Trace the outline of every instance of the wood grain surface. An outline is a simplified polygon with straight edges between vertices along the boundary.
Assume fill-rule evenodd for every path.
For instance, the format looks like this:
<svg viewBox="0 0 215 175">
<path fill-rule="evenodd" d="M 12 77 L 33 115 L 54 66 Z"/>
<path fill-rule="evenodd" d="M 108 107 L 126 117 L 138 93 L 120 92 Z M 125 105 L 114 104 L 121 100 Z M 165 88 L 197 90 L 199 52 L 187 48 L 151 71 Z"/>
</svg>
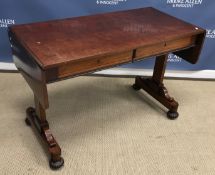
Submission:
<svg viewBox="0 0 215 175">
<path fill-rule="evenodd" d="M 35 59 L 40 66 L 45 69 L 62 65 L 66 63 L 89 58 L 101 56 L 108 54 L 122 53 L 125 51 L 133 50 L 154 44 L 164 44 L 172 40 L 178 39 L 182 37 L 191 36 L 204 32 L 204 30 L 200 28 L 190 24 L 152 8 L 148 7 L 149 8 L 143 8 L 131 10 L 86 16 L 43 22 L 13 26 L 9 29 L 13 34 Z"/>
</svg>

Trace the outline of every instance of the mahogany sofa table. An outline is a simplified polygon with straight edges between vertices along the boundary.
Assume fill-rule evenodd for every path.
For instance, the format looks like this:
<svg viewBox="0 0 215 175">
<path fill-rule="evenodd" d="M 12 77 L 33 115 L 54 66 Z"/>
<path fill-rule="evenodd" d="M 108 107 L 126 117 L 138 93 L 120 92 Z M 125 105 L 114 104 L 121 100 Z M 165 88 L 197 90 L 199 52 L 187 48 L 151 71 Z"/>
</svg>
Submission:
<svg viewBox="0 0 215 175">
<path fill-rule="evenodd" d="M 168 118 L 173 119 L 179 117 L 177 112 L 178 104 L 173 98 L 169 96 L 167 90 L 163 84 L 163 79 L 167 61 L 167 54 L 172 53 L 180 57 L 193 64 L 196 63 L 199 57 L 205 36 L 205 30 L 150 7 L 138 9 L 86 16 L 71 18 L 67 19 L 12 26 L 8 29 L 13 54 L 15 55 L 14 60 L 16 66 L 23 76 L 34 93 L 35 108 L 29 107 L 27 110 L 26 124 L 33 127 L 35 131 L 39 133 L 41 137 L 46 143 L 50 157 L 50 167 L 54 169 L 58 169 L 65 163 L 61 155 L 61 149 L 50 130 L 45 111 L 49 106 L 47 88 L 47 84 L 67 78 L 77 76 L 122 64 L 136 61 L 147 57 L 156 56 L 156 59 L 152 78 L 145 79 L 139 76 L 135 77 L 135 83 L 132 87 L 136 90 L 143 89 L 162 104 L 169 110 L 167 113 Z"/>
</svg>

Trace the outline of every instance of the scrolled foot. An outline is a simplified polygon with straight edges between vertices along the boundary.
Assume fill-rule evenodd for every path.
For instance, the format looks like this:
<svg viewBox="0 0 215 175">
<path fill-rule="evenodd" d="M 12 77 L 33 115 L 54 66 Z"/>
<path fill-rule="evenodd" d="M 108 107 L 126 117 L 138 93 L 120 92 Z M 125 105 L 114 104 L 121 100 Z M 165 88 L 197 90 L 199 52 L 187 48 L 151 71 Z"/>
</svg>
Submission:
<svg viewBox="0 0 215 175">
<path fill-rule="evenodd" d="M 179 113 L 174 111 L 169 110 L 167 113 L 167 115 L 168 119 L 173 120 L 177 119 L 179 115 Z"/>
<path fill-rule="evenodd" d="M 136 91 L 140 90 L 141 89 L 136 83 L 132 85 L 132 88 Z"/>
<path fill-rule="evenodd" d="M 27 115 L 31 115 L 35 113 L 35 108 L 31 107 L 28 107 L 26 110 Z"/>
<path fill-rule="evenodd" d="M 54 160 L 50 159 L 49 164 L 51 169 L 56 170 L 60 168 L 64 165 L 64 159 L 61 157 L 60 159 L 56 161 L 57 160 Z"/>
</svg>

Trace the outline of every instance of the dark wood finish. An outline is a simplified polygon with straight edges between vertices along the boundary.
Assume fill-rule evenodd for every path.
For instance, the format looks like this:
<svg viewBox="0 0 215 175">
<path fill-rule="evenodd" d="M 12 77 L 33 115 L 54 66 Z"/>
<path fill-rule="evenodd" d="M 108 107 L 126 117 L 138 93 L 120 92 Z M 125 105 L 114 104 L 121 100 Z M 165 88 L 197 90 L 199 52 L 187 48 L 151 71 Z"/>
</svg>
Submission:
<svg viewBox="0 0 215 175">
<path fill-rule="evenodd" d="M 85 73 L 102 69 L 112 66 L 113 64 L 116 65 L 124 63 L 129 63 L 132 58 L 132 51 L 128 51 L 126 52 L 118 53 L 111 55 L 100 56 L 91 58 L 89 58 L 86 60 L 76 61 L 63 65 L 58 68 L 52 68 L 47 70 L 46 73 L 46 77 L 47 77 L 46 81 L 49 82 L 55 81 L 66 77 L 71 76 L 79 75 Z"/>
<path fill-rule="evenodd" d="M 142 77 L 138 76 L 135 79 L 135 83 L 132 87 L 136 90 L 143 89 L 167 108 L 169 109 L 169 112 L 167 114 L 168 118 L 173 119 L 177 118 L 179 114 L 178 113 L 177 111 L 178 107 L 178 102 L 175 101 L 174 98 L 169 95 L 168 91 L 165 86 L 164 87 L 163 81 L 166 65 L 167 59 L 167 55 L 157 56 L 156 58 L 153 75 L 152 78 L 148 78 L 146 79 Z"/>
<path fill-rule="evenodd" d="M 152 78 L 155 82 L 159 85 L 163 83 L 164 74 L 165 72 L 166 66 L 168 55 L 160 55 L 162 56 L 157 56 L 155 62 L 154 70 Z"/>
<path fill-rule="evenodd" d="M 180 50 L 184 49 L 189 48 L 195 45 L 196 36 L 187 36 L 185 37 L 169 41 L 165 41 L 158 43 L 157 43 L 153 45 L 145 46 L 137 49 L 136 51 L 136 55 L 134 59 L 135 60 L 142 59 L 142 58 L 151 56 L 161 54 L 168 53 L 173 51 Z"/>
<path fill-rule="evenodd" d="M 143 8 L 118 12 L 109 13 L 97 15 L 78 17 L 69 19 L 52 21 L 30 24 L 19 25 L 11 27 L 10 30 L 31 53 L 39 65 L 44 69 L 59 66 L 69 62 L 85 59 L 85 60 L 90 57 L 96 57 L 100 55 L 110 54 L 118 52 L 120 53 L 126 51 L 160 43 L 180 39 L 187 36 L 189 37 L 195 35 L 203 33 L 205 31 L 200 28 L 182 21 L 176 18 L 150 7 L 148 8 Z"/>
<path fill-rule="evenodd" d="M 173 119 L 178 118 L 178 104 L 169 94 L 163 83 L 164 74 L 167 60 L 167 55 L 171 52 L 181 57 L 191 63 L 196 63 L 201 51 L 205 36 L 205 30 L 150 7 L 138 9 L 116 12 L 58 20 L 13 26 L 9 28 L 9 35 L 13 53 L 16 57 L 14 59 L 15 64 L 33 91 L 35 98 L 35 108 L 28 108 L 27 113 L 26 124 L 33 127 L 40 135 L 47 145 L 50 156 L 50 167 L 55 169 L 60 168 L 63 164 L 63 160 L 61 157 L 61 150 L 50 130 L 46 117 L 45 111 L 49 106 L 48 101 L 47 84 L 57 81 L 95 71 L 146 58 L 152 56 L 157 56 L 155 64 L 153 76 L 149 80 L 142 77 L 136 77 L 133 87 L 136 90 L 143 89 L 167 108 L 170 110 L 167 113 L 168 118 Z"/>
<path fill-rule="evenodd" d="M 41 137 L 44 142 L 45 142 L 48 149 L 48 151 L 50 155 L 50 167 L 53 169 L 57 169 L 61 167 L 64 163 L 64 161 L 62 157 L 61 156 L 61 149 L 51 132 L 48 122 L 46 119 L 46 115 L 45 110 L 40 103 L 37 98 L 36 96 L 35 99 L 35 109 L 31 107 L 29 107 L 26 111 L 27 117 L 25 120 L 26 124 L 30 126 L 33 126 L 33 129 L 37 131 Z"/>
<path fill-rule="evenodd" d="M 200 34 L 199 33 L 196 37 L 195 35 L 196 39 L 196 41 L 194 46 L 189 48 L 188 49 L 174 52 L 173 53 L 184 59 L 190 63 L 195 64 L 198 60 L 198 58 L 201 52 L 203 45 L 206 33 L 204 32 Z"/>
<path fill-rule="evenodd" d="M 28 84 L 40 102 L 42 106 L 46 109 L 49 107 L 48 96 L 46 83 L 46 79 L 44 70 L 42 70 L 34 59 L 22 45 L 18 42 L 16 37 L 10 32 L 9 31 L 11 46 L 12 44 L 12 51 L 14 56 L 15 54 L 15 57 L 13 57 L 14 62 L 17 68 L 25 79 Z"/>
</svg>

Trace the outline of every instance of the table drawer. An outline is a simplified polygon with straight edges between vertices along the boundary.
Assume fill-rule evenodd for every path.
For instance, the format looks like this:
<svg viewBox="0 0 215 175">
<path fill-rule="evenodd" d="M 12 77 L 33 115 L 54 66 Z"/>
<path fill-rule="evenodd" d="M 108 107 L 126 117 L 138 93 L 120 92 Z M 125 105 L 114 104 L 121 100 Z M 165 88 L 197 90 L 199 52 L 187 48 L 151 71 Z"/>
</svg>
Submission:
<svg viewBox="0 0 215 175">
<path fill-rule="evenodd" d="M 106 68 L 120 64 L 124 63 L 131 62 L 132 58 L 132 51 L 125 51 L 127 52 L 113 54 L 111 55 L 102 56 L 90 58 L 88 58 L 81 60 L 62 65 L 61 66 L 57 68 L 53 68 L 49 70 L 47 70 L 46 75 L 47 82 L 56 80 L 62 78 L 74 75 L 82 74 L 85 73 L 102 69 L 102 68 Z"/>
<path fill-rule="evenodd" d="M 156 44 L 144 47 L 137 48 L 136 50 L 136 54 L 134 60 L 141 59 L 139 58 L 147 57 L 164 53 L 168 52 L 172 52 L 172 51 L 180 49 L 189 47 L 195 44 L 196 37 L 194 36 L 188 36 L 190 37 L 185 37 L 178 39 L 169 41 Z"/>
</svg>

